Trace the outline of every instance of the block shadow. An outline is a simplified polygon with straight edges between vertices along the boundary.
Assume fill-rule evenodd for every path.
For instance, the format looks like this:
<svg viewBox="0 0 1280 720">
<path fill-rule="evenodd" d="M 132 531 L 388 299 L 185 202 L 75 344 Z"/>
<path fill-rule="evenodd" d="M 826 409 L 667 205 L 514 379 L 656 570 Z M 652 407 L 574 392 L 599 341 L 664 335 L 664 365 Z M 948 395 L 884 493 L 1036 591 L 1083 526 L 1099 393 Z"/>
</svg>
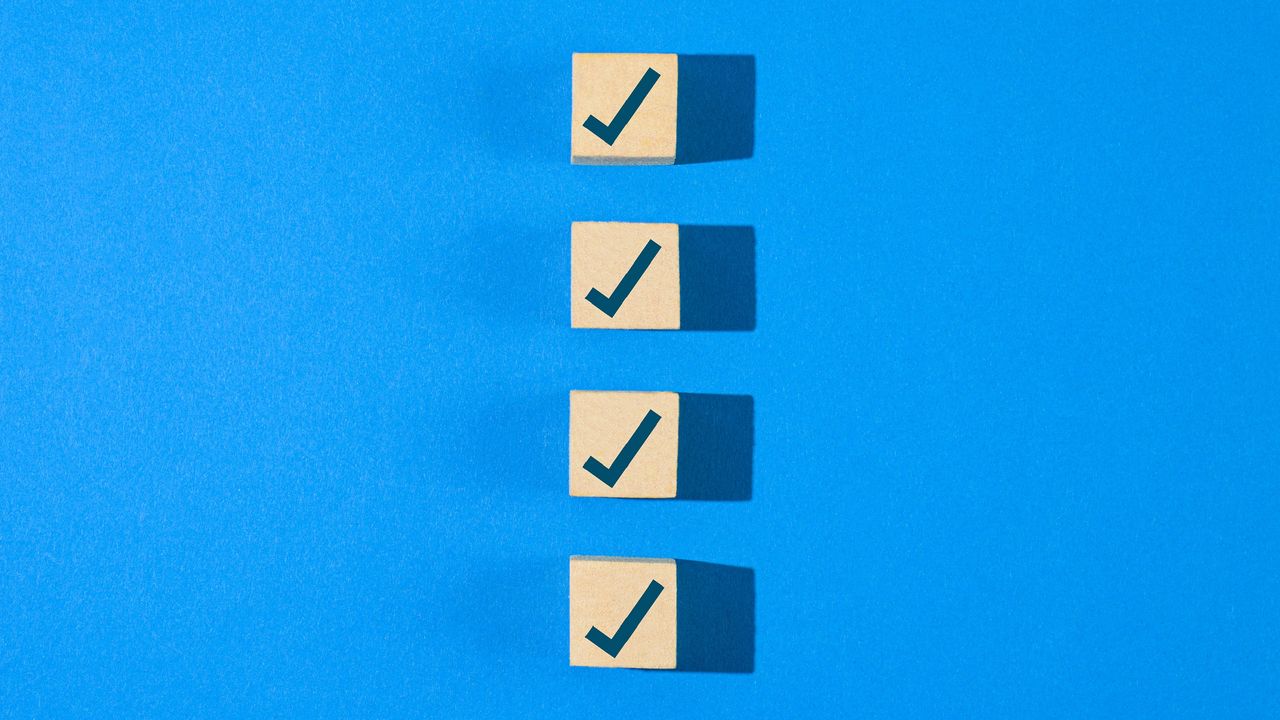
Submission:
<svg viewBox="0 0 1280 720">
<path fill-rule="evenodd" d="M 756 81 L 755 72 L 755 57 L 751 55 L 681 55 L 678 59 L 677 122 L 676 165 L 749 158 L 753 155 Z"/>
<path fill-rule="evenodd" d="M 756 327 L 756 245 L 754 228 L 747 226 L 681 225 L 679 246 L 680 298 L 681 330 L 751 331 Z"/>
<path fill-rule="evenodd" d="M 751 568 L 677 559 L 677 671 L 727 673 L 752 673 L 754 669 L 755 639 L 755 573 Z"/>
<path fill-rule="evenodd" d="M 677 453 L 677 499 L 696 500 L 745 501 L 752 497 L 754 415 L 753 398 L 748 395 L 726 395 L 687 393 L 679 394 L 679 427 Z"/>
</svg>

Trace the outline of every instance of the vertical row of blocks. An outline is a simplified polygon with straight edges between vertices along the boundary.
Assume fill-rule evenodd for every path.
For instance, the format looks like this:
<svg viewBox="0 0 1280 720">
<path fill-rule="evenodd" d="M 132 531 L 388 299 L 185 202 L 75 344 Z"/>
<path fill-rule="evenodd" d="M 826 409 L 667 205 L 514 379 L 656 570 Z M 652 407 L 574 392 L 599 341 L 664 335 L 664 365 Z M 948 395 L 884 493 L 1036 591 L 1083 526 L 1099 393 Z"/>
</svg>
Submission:
<svg viewBox="0 0 1280 720">
<path fill-rule="evenodd" d="M 570 560 L 570 665 L 582 666 L 672 669 L 677 665 L 677 567 L 673 559 L 572 556 Z M 681 328 L 679 225 L 665 223 L 574 222 L 571 231 L 571 325 L 575 328 L 610 329 L 677 329 Z M 574 54 L 571 151 L 572 163 L 606 165 L 673 164 L 676 151 L 678 57 L 673 54 Z M 569 491 L 573 497 L 675 498 L 678 479 L 679 394 L 672 392 L 570 392 Z"/>
</svg>

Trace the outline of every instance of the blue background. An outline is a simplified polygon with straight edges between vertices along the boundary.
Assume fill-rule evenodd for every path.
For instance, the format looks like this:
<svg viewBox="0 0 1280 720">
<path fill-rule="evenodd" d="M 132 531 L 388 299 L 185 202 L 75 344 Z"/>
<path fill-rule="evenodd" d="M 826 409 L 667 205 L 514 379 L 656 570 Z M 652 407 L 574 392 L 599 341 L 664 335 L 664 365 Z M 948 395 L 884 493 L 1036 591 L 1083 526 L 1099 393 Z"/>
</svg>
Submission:
<svg viewBox="0 0 1280 720">
<path fill-rule="evenodd" d="M 781 6 L 761 0 L 719 5 L 651 2 L 247 7 L 215 10 L 4 4 L 0 21 L 0 696 L 10 716 L 863 717 L 1274 716 L 1280 692 L 1278 431 L 1280 14 L 1275 5 L 978 4 Z M 751 567 L 757 583 L 753 674 L 610 671 L 567 667 L 567 558 L 572 553 L 665 556 Z M 571 51 L 658 51 L 754 54 L 757 69 L 755 149 L 751 160 L 656 168 L 579 167 L 568 164 Z M 574 332 L 568 328 L 569 224 L 577 218 L 755 226 L 758 327 L 749 333 Z M 567 394 L 570 389 L 666 389 L 755 397 L 754 493 L 748 502 L 613 502 L 566 496 Z"/>
</svg>

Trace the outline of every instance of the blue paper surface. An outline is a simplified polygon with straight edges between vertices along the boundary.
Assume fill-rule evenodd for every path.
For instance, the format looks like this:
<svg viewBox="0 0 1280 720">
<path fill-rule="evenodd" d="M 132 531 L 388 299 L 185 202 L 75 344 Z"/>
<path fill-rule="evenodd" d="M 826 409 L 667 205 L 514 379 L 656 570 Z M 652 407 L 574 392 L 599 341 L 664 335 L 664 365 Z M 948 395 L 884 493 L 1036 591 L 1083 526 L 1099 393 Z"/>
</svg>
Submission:
<svg viewBox="0 0 1280 720">
<path fill-rule="evenodd" d="M 1274 4 L 903 4 L 623 3 L 256 4 L 202 9 L 13 3 L 0 8 L 0 702 L 12 717 L 1274 717 L 1280 692 L 1279 372 L 1280 12 Z M 570 554 L 668 557 L 747 568 L 755 575 L 751 673 L 617 671 L 568 667 L 567 580 Z M 570 61 L 572 51 L 748 55 L 755 59 L 754 139 L 750 159 L 643 168 L 569 165 Z M 579 219 L 751 227 L 755 245 L 755 329 L 726 332 L 594 332 L 569 329 L 569 223 Z M 750 498 L 733 501 L 608 501 L 567 496 L 568 390 L 670 390 L 751 397 L 754 441 Z"/>
</svg>

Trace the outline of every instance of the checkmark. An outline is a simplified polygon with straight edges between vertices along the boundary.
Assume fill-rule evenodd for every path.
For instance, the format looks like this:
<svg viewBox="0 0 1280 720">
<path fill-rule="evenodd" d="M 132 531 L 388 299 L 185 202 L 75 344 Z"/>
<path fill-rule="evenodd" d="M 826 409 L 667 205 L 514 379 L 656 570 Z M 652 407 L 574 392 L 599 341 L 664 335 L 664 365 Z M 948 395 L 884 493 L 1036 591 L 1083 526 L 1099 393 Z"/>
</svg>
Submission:
<svg viewBox="0 0 1280 720">
<path fill-rule="evenodd" d="M 606 467 L 593 456 L 589 457 L 583 467 L 589 472 L 611 488 L 616 484 L 661 419 L 661 416 L 652 410 L 649 410 L 637 428 L 618 454 L 611 466 Z"/>
<path fill-rule="evenodd" d="M 606 296 L 595 288 L 591 289 L 586 297 L 587 301 L 612 318 L 629 295 L 661 249 L 660 245 L 650 239 L 632 264 L 610 296 Z"/>
<path fill-rule="evenodd" d="M 611 147 L 621 132 L 629 122 L 661 75 L 652 68 L 648 68 L 643 76 L 616 114 L 612 122 L 607 125 L 591 114 L 582 125 Z"/>
<path fill-rule="evenodd" d="M 649 611 L 664 588 L 657 580 L 652 580 L 640 598 L 611 638 L 594 626 L 587 633 L 586 638 L 612 657 L 616 658 L 619 653 L 631 637 L 639 624 Z"/>
</svg>

